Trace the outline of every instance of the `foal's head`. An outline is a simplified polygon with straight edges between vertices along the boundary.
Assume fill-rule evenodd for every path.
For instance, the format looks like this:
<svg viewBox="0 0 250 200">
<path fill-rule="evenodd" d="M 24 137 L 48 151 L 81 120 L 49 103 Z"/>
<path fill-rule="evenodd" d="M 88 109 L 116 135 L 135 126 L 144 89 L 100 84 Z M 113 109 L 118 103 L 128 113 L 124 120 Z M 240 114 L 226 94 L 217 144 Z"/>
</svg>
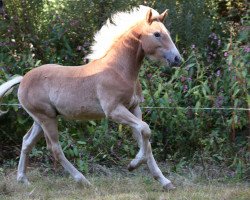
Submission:
<svg viewBox="0 0 250 200">
<path fill-rule="evenodd" d="M 181 57 L 178 50 L 177 49 L 170 36 L 169 32 L 166 28 L 163 23 L 162 23 L 167 14 L 167 10 L 161 14 L 157 16 L 153 16 L 151 8 L 147 13 L 146 18 L 146 25 L 144 29 L 142 30 L 141 41 L 142 49 L 144 50 L 145 54 L 149 56 L 150 58 L 162 61 L 165 64 L 172 66 L 176 66 L 180 64 L 181 62 Z"/>
</svg>

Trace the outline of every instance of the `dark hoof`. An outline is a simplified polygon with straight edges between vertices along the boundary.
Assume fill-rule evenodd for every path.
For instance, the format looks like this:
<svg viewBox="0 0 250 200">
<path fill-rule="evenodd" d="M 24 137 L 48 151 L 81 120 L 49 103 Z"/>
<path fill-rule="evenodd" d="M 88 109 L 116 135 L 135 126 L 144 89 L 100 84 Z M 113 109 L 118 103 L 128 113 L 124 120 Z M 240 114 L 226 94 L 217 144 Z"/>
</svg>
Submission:
<svg viewBox="0 0 250 200">
<path fill-rule="evenodd" d="M 127 168 L 129 172 L 130 171 L 132 171 L 136 168 L 134 167 L 133 167 L 130 163 Z"/>
<path fill-rule="evenodd" d="M 169 183 L 164 186 L 163 185 L 164 190 L 170 191 L 171 190 L 175 190 L 176 188 L 171 182 Z"/>
</svg>

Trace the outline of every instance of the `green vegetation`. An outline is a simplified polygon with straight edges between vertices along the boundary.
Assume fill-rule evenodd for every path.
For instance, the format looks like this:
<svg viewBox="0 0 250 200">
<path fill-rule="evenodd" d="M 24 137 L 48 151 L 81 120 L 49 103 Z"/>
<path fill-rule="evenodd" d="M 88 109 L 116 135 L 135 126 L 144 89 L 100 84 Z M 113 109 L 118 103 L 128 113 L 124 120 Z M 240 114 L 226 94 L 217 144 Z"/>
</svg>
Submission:
<svg viewBox="0 0 250 200">
<path fill-rule="evenodd" d="M 88 54 L 93 35 L 101 26 L 106 19 L 114 12 L 128 9 L 139 4 L 146 4 L 161 12 L 166 8 L 170 9 L 166 24 L 185 61 L 180 68 L 174 69 L 165 68 L 157 63 L 145 60 L 140 74 L 145 100 L 142 106 L 145 121 L 149 123 L 153 133 L 152 138 L 152 144 L 157 160 L 172 163 L 170 170 L 177 173 L 186 166 L 193 167 L 197 164 L 201 166 L 206 178 L 210 177 L 210 166 L 216 166 L 229 172 L 224 174 L 226 179 L 241 180 L 249 179 L 250 158 L 249 145 L 249 121 L 250 111 L 236 109 L 250 107 L 249 84 L 249 50 L 249 13 L 246 2 L 242 0 L 169 0 L 147 1 L 136 0 L 122 1 L 106 0 L 108 1 L 56 0 L 9 0 L 3 2 L 4 7 L 0 9 L 0 84 L 6 81 L 13 75 L 18 74 L 22 75 L 33 68 L 45 63 L 57 63 L 65 65 L 80 65 L 86 62 L 84 56 Z M 122 164 L 125 159 L 134 157 L 137 151 L 136 144 L 132 139 L 130 130 L 125 126 L 119 125 L 107 120 L 83 122 L 75 122 L 59 119 L 61 136 L 60 140 L 66 156 L 82 171 L 86 173 L 90 171 L 90 163 L 100 163 L 108 166 Z M 32 119 L 18 106 L 4 106 L 0 109 L 10 109 L 8 113 L 0 117 L 0 163 L 3 168 L 16 165 L 18 158 L 22 137 L 32 124 Z M 32 152 L 31 157 L 32 161 L 40 160 L 47 168 L 53 160 L 51 155 L 47 152 L 45 142 L 41 141 Z M 18 102 L 16 95 L 10 94 L 4 98 L 4 103 L 14 104 Z M 208 191 L 201 185 L 197 190 L 197 196 Z M 224 186 L 216 191 L 224 197 Z M 184 189 L 183 193 L 188 192 L 193 188 Z M 215 187 L 211 185 L 211 196 Z M 205 110 L 201 108 L 213 108 L 213 110 Z M 150 107 L 166 107 L 162 109 Z M 70 187 L 65 183 L 65 188 Z M 213 199 L 212 196 L 206 199 Z"/>
</svg>

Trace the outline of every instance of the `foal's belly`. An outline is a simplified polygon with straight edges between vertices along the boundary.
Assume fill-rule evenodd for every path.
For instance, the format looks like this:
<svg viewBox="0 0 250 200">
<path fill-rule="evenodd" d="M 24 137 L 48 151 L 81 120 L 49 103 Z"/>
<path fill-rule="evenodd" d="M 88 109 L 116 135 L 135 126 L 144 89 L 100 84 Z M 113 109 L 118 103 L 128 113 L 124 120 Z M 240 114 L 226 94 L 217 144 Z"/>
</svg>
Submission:
<svg viewBox="0 0 250 200">
<path fill-rule="evenodd" d="M 86 111 L 85 108 L 82 108 L 82 110 L 78 112 L 79 111 L 72 112 L 74 113 L 59 113 L 62 115 L 66 118 L 68 119 L 85 120 L 96 120 L 104 118 L 105 116 L 104 112 L 98 112 L 94 110 L 90 111 Z"/>
<path fill-rule="evenodd" d="M 105 114 L 102 109 L 98 102 L 91 102 L 85 101 L 84 104 L 80 104 L 62 105 L 57 105 L 56 108 L 58 113 L 68 119 L 76 119 L 80 120 L 95 119 L 100 119 L 105 117 Z"/>
</svg>

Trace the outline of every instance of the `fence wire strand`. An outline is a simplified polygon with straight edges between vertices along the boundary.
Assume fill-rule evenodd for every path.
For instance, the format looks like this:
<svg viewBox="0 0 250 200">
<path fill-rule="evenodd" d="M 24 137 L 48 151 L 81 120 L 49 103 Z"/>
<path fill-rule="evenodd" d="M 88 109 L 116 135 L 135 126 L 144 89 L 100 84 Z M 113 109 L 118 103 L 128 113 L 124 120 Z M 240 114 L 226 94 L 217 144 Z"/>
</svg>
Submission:
<svg viewBox="0 0 250 200">
<path fill-rule="evenodd" d="M 189 110 L 231 110 L 246 111 L 250 111 L 250 108 L 244 108 L 228 107 L 201 107 L 197 108 L 193 107 L 168 107 L 160 106 L 158 107 L 142 106 L 139 108 L 146 109 L 172 109 Z M 1 106 L 20 106 L 21 108 L 21 104 L 15 103 L 10 104 L 2 103 Z"/>
</svg>

